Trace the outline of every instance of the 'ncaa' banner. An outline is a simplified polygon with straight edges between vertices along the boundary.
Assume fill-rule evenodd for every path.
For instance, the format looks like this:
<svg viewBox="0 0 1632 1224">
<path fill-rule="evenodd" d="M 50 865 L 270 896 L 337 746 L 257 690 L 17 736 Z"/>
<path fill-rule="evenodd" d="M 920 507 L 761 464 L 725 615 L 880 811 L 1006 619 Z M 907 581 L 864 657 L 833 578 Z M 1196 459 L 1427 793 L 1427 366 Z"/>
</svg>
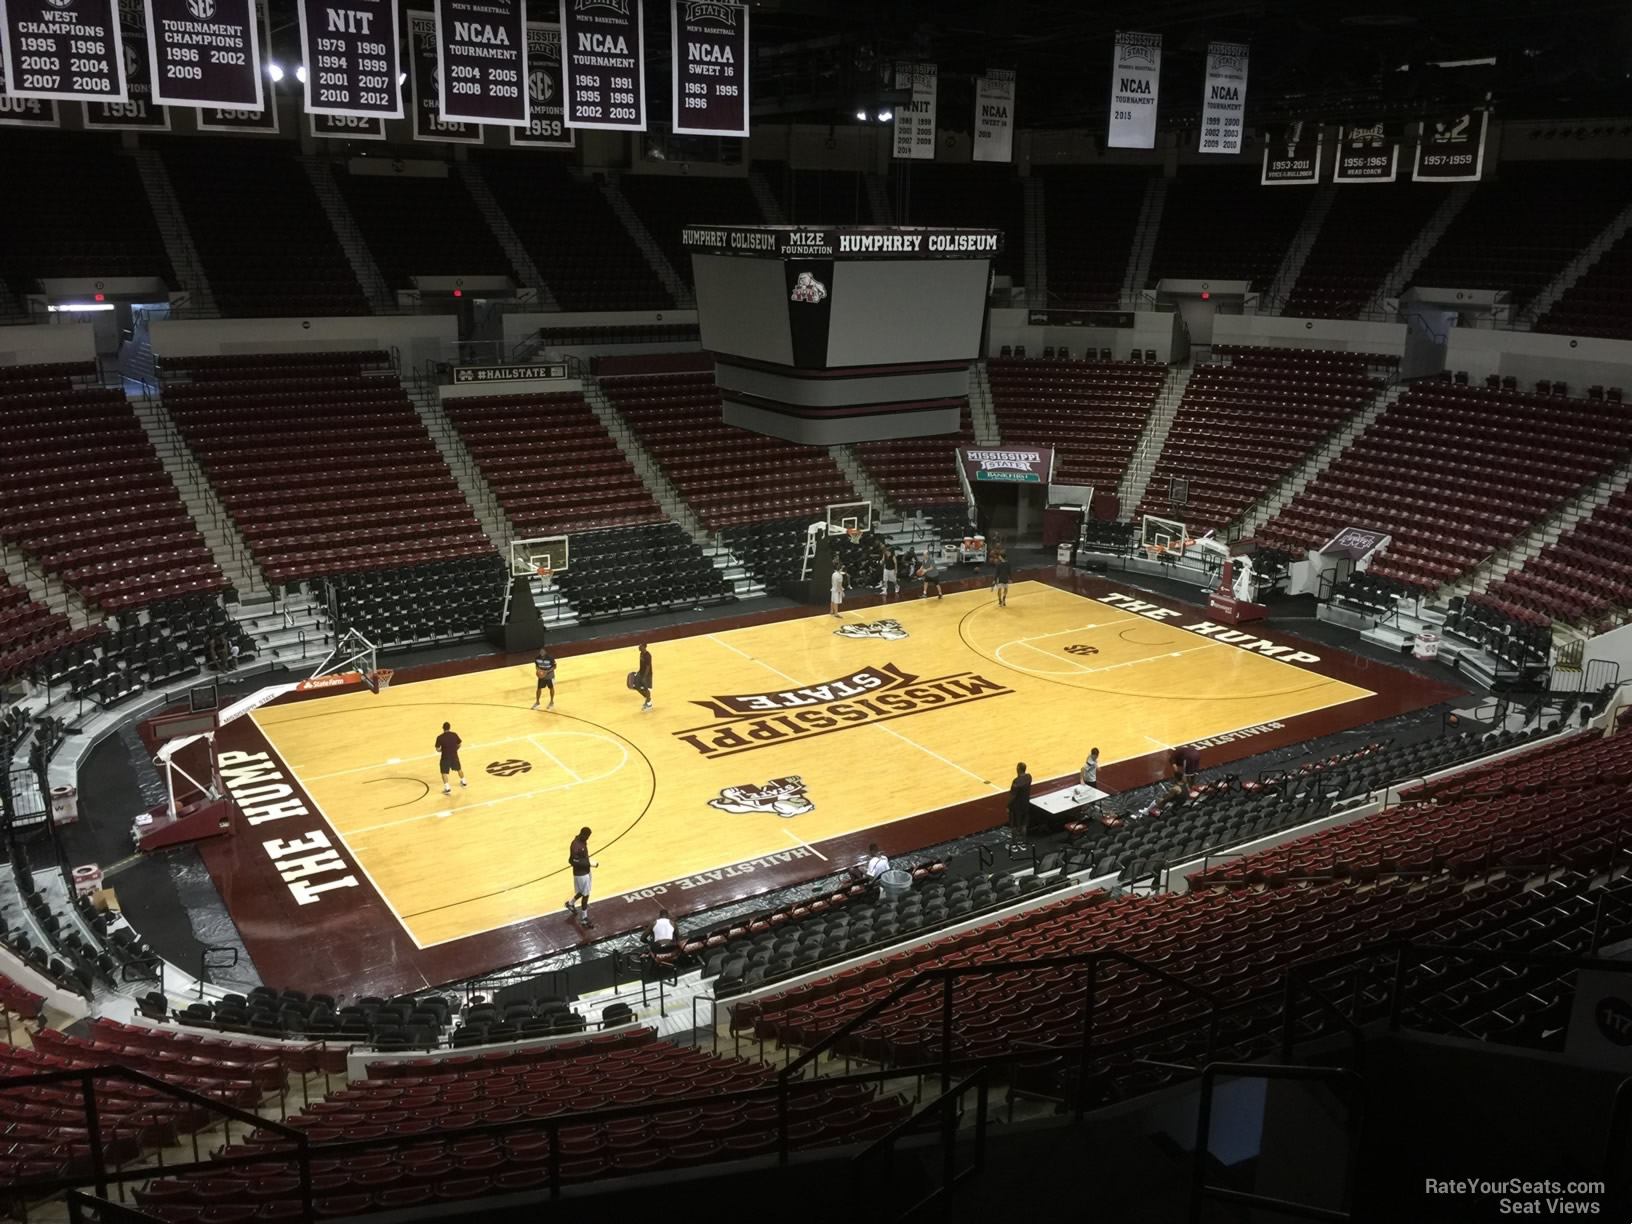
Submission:
<svg viewBox="0 0 1632 1224">
<path fill-rule="evenodd" d="M 148 53 L 153 75 L 153 100 L 160 104 L 258 109 L 263 107 L 263 85 L 260 58 L 260 36 L 253 0 L 147 0 Z"/>
<path fill-rule="evenodd" d="M 125 101 L 127 97 L 125 62 L 121 47 L 119 14 L 113 0 L 0 0 L 0 60 L 10 97 L 46 100 L 82 100 Z"/>
<path fill-rule="evenodd" d="M 1314 185 L 1320 181 L 1322 146 L 1321 129 L 1318 124 L 1298 122 L 1266 131 L 1261 177 L 1261 185 Z"/>
<path fill-rule="evenodd" d="M 1054 462 L 1054 448 L 981 448 L 959 447 L 957 451 L 958 461 L 967 480 L 973 483 L 1047 484 L 1052 481 Z"/>
<path fill-rule="evenodd" d="M 464 123 L 446 121 L 440 117 L 438 97 L 439 83 L 437 22 L 433 14 L 409 10 L 407 14 L 409 33 L 410 71 L 413 105 L 412 138 L 417 141 L 427 141 L 480 144 L 483 138 L 479 127 Z"/>
<path fill-rule="evenodd" d="M 1238 154 L 1242 147 L 1249 47 L 1244 43 L 1212 42 L 1208 49 L 1199 148 L 1200 153 L 1223 154 Z"/>
<path fill-rule="evenodd" d="M 976 82 L 974 147 L 971 155 L 973 161 L 1007 163 L 1012 161 L 1016 78 L 1014 70 L 990 69 Z"/>
<path fill-rule="evenodd" d="M 566 126 L 592 129 L 646 131 L 643 34 L 644 0 L 559 0 L 565 60 Z"/>
<path fill-rule="evenodd" d="M 1483 110 L 1467 112 L 1452 118 L 1423 123 L 1420 129 L 1412 178 L 1418 181 L 1478 181 L 1481 177 L 1488 113 Z"/>
<path fill-rule="evenodd" d="M 169 108 L 153 103 L 147 33 L 142 0 L 119 0 L 118 7 L 121 23 L 121 38 L 127 87 L 127 99 L 123 102 L 88 102 L 84 104 L 84 123 L 87 129 L 168 132 L 171 128 Z"/>
<path fill-rule="evenodd" d="M 0 70 L 0 126 L 41 127 L 54 127 L 58 125 L 57 106 L 55 102 L 11 97 L 6 91 L 4 73 Z"/>
<path fill-rule="evenodd" d="M 748 137 L 749 133 L 748 82 L 748 10 L 745 5 L 704 0 L 671 0 L 671 23 L 673 50 L 673 131 L 678 134 Z"/>
<path fill-rule="evenodd" d="M 527 123 L 525 0 L 437 0 L 439 90 L 438 95 L 439 117 L 445 120 L 525 127 Z"/>
<path fill-rule="evenodd" d="M 1370 125 L 1338 128 L 1333 176 L 1333 183 L 1386 183 L 1395 181 L 1399 149 L 1397 137 L 1389 125 L 1380 122 Z"/>
<path fill-rule="evenodd" d="M 1110 114 L 1107 141 L 1108 147 L 1152 149 L 1155 144 L 1162 35 L 1118 31 L 1114 48 Z"/>
<path fill-rule="evenodd" d="M 260 134 L 278 134 L 279 128 L 277 98 L 274 90 L 268 88 L 265 93 L 265 103 L 262 109 L 202 108 L 196 112 L 197 129 L 202 132 L 212 131 Z M 271 47 L 269 12 L 270 0 L 260 0 L 261 45 L 267 49 Z"/>
<path fill-rule="evenodd" d="M 527 28 L 528 49 L 527 124 L 523 127 L 508 127 L 510 143 L 513 147 L 548 149 L 569 149 L 575 146 L 575 133 L 564 124 L 564 96 L 562 78 L 562 39 L 560 26 L 553 23 L 529 22 Z"/>
<path fill-rule="evenodd" d="M 898 66 L 896 76 L 896 89 L 910 88 L 911 100 L 896 109 L 894 117 L 895 135 L 894 155 L 896 159 L 933 160 L 935 156 L 936 113 L 938 89 L 938 70 L 936 64 L 915 63 Z"/>
<path fill-rule="evenodd" d="M 342 115 L 310 114 L 308 118 L 310 134 L 316 139 L 333 139 L 383 141 L 387 138 L 384 119 Z"/>
<path fill-rule="evenodd" d="M 395 0 L 299 0 L 298 9 L 301 43 L 307 74 L 304 92 L 307 113 L 369 117 L 402 118 L 404 113 L 399 78 L 399 24 Z"/>
</svg>

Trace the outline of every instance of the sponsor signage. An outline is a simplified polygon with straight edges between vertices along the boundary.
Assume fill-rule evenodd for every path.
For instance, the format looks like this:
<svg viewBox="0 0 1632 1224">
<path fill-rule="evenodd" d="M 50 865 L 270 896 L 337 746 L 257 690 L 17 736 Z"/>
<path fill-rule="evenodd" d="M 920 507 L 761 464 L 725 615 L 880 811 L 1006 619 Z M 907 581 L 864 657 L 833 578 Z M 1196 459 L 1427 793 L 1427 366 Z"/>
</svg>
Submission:
<svg viewBox="0 0 1632 1224">
<path fill-rule="evenodd" d="M 313 138 L 382 141 L 386 140 L 385 119 L 380 117 L 369 118 L 343 115 L 309 114 L 309 129 Z"/>
<path fill-rule="evenodd" d="M 1213 641 L 1233 646 L 1285 662 L 1297 664 L 1314 664 L 1320 662 L 1320 656 L 1260 637 L 1252 632 L 1240 630 L 1207 619 L 1179 625 L 1185 631 L 1206 637 Z M 1161 622 L 1175 621 L 1195 614 L 1167 608 L 1120 593 L 1112 593 L 1099 597 L 1099 601 L 1128 612 Z"/>
<path fill-rule="evenodd" d="M 1110 147 L 1152 149 L 1155 143 L 1162 37 L 1157 34 L 1118 31 L 1114 48 L 1111 86 L 1110 115 L 1107 143 Z"/>
<path fill-rule="evenodd" d="M 315 114 L 402 118 L 404 113 L 399 77 L 399 24 L 396 4 L 390 0 L 299 0 L 297 9 L 304 60 L 308 70 L 304 91 L 306 111 Z"/>
<path fill-rule="evenodd" d="M 1344 557 L 1357 561 L 1363 558 L 1386 542 L 1390 537 L 1386 533 L 1355 527 L 1346 527 L 1320 548 L 1321 555 Z"/>
<path fill-rule="evenodd" d="M 1390 126 L 1380 122 L 1368 125 L 1337 128 L 1336 153 L 1333 174 L 1333 183 L 1355 184 L 1393 182 L 1396 175 L 1399 148 L 1397 139 Z"/>
<path fill-rule="evenodd" d="M 563 363 L 518 365 L 514 366 L 496 366 L 456 367 L 453 371 L 453 383 L 458 384 L 468 384 L 486 382 L 559 380 L 567 377 L 567 366 Z"/>
<path fill-rule="evenodd" d="M 1313 185 L 1320 181 L 1322 141 L 1320 125 L 1299 121 L 1266 133 L 1261 174 L 1261 185 Z"/>
<path fill-rule="evenodd" d="M 1028 324 L 1035 326 L 1058 326 L 1114 328 L 1133 328 L 1135 320 L 1133 311 L 1080 311 L 1039 309 L 1028 311 Z"/>
<path fill-rule="evenodd" d="M 936 113 L 938 89 L 938 69 L 934 63 L 899 64 L 896 74 L 896 88 L 910 90 L 910 99 L 896 108 L 894 115 L 894 158 L 910 160 L 933 160 L 935 156 Z"/>
<path fill-rule="evenodd" d="M 1488 113 L 1482 109 L 1443 119 L 1424 121 L 1420 128 L 1412 178 L 1417 181 L 1478 181 L 1481 177 L 1487 127 Z"/>
<path fill-rule="evenodd" d="M 265 90 L 264 105 L 261 109 L 235 109 L 212 107 L 201 108 L 196 113 L 197 129 L 203 131 L 276 134 L 280 131 L 276 91 L 269 87 Z M 270 47 L 269 0 L 262 0 L 260 7 L 261 33 L 261 47 Z"/>
<path fill-rule="evenodd" d="M 1051 481 L 1054 461 L 1053 448 L 982 448 L 958 447 L 957 458 L 967 479 L 973 483 L 1047 484 Z"/>
<path fill-rule="evenodd" d="M 56 127 L 58 122 L 56 102 L 19 98 L 9 95 L 6 89 L 4 72 L 0 69 L 0 126 L 45 127 Z"/>
<path fill-rule="evenodd" d="M 1199 146 L 1199 152 L 1207 154 L 1238 154 L 1242 149 L 1249 48 L 1245 43 L 1211 42 L 1207 55 Z"/>
<path fill-rule="evenodd" d="M 294 778 L 286 775 L 267 752 L 221 751 L 218 762 L 222 784 L 245 822 L 254 829 L 279 821 L 272 830 L 280 836 L 261 840 L 261 845 L 297 905 L 317 904 L 328 891 L 359 887 L 358 876 L 331 841 L 321 819 L 308 808 Z"/>
<path fill-rule="evenodd" d="M 126 101 L 127 95 L 125 60 L 121 45 L 121 25 L 116 0 L 0 0 L 0 60 L 10 97 L 44 100 L 93 101 Z"/>
<path fill-rule="evenodd" d="M 437 113 L 442 120 L 526 127 L 527 121 L 526 0 L 436 0 L 438 73 Z"/>
<path fill-rule="evenodd" d="M 511 146 L 538 149 L 569 149 L 575 146 L 575 134 L 565 123 L 564 92 L 562 76 L 562 38 L 560 26 L 553 23 L 529 22 L 527 28 L 527 124 L 508 128 Z"/>
<path fill-rule="evenodd" d="M 954 228 L 831 229 L 784 226 L 731 227 L 691 226 L 682 230 L 682 243 L 692 252 L 794 258 L 979 258 L 995 256 L 1004 247 L 1002 230 Z"/>
<path fill-rule="evenodd" d="M 974 142 L 972 156 L 973 161 L 1008 163 L 1013 160 L 1013 141 L 1016 76 L 1013 70 L 989 69 L 985 75 L 976 80 Z"/>
<path fill-rule="evenodd" d="M 141 0 L 118 0 L 121 28 L 121 42 L 127 86 L 127 99 L 121 102 L 87 102 L 84 106 L 84 121 L 87 128 L 102 130 L 124 130 L 169 131 L 171 126 L 168 107 L 154 104 L 148 45 L 147 27 Z"/>
<path fill-rule="evenodd" d="M 146 0 L 146 23 L 154 102 L 161 104 L 259 109 L 264 105 L 260 49 L 260 34 L 254 0 Z"/>
<path fill-rule="evenodd" d="M 671 26 L 673 46 L 673 131 L 678 134 L 748 137 L 749 133 L 748 88 L 748 10 L 745 5 L 699 0 L 671 0 Z"/>
<path fill-rule="evenodd" d="M 646 130 L 643 32 L 645 0 L 560 0 L 560 17 L 565 55 L 566 123 L 569 127 L 638 131 Z"/>
<path fill-rule="evenodd" d="M 480 144 L 483 139 L 480 126 L 442 119 L 438 98 L 440 85 L 439 52 L 436 17 L 432 14 L 410 10 L 407 14 L 409 34 L 410 71 L 413 105 L 412 139 L 422 141 Z"/>
</svg>

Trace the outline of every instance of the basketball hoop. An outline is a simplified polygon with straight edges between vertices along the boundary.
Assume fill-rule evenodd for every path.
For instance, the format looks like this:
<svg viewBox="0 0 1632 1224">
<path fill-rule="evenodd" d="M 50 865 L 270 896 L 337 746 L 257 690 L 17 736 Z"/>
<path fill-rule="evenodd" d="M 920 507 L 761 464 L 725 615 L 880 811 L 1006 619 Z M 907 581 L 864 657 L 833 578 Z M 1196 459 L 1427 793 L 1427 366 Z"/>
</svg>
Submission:
<svg viewBox="0 0 1632 1224">
<path fill-rule="evenodd" d="M 383 692 L 388 688 L 394 675 L 394 669 L 378 669 L 370 673 L 374 682 L 375 692 Z"/>
<path fill-rule="evenodd" d="M 850 527 L 846 529 L 849 541 L 853 544 L 857 542 L 862 534 L 862 530 L 858 527 Z"/>
<path fill-rule="evenodd" d="M 553 569 L 548 566 L 539 566 L 535 568 L 535 574 L 539 581 L 543 589 L 548 590 L 552 587 Z"/>
</svg>

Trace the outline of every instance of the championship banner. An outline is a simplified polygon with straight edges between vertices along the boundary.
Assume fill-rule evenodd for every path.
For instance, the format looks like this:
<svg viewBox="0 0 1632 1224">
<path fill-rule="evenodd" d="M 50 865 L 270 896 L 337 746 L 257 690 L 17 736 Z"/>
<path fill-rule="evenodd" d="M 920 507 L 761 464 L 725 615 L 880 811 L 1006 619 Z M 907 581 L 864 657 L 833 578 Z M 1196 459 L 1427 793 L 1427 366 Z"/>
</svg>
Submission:
<svg viewBox="0 0 1632 1224">
<path fill-rule="evenodd" d="M 1109 123 L 1107 141 L 1108 147 L 1150 149 L 1155 145 L 1162 35 L 1117 31 L 1114 51 Z"/>
<path fill-rule="evenodd" d="M 308 114 L 309 130 L 312 137 L 319 139 L 337 139 L 379 141 L 386 140 L 385 120 L 379 117 L 367 118 L 356 116 L 317 114 Z"/>
<path fill-rule="evenodd" d="M 646 131 L 643 28 L 645 0 L 560 0 L 560 17 L 565 55 L 566 126 L 592 129 Z"/>
<path fill-rule="evenodd" d="M 1266 132 L 1261 177 L 1261 185 L 1313 185 L 1320 181 L 1322 146 L 1320 126 L 1300 121 Z"/>
<path fill-rule="evenodd" d="M 749 133 L 748 74 L 748 33 L 749 11 L 745 5 L 704 0 L 670 0 L 673 61 L 673 131 L 677 134 L 747 137 Z"/>
<path fill-rule="evenodd" d="M 1005 163 L 1012 162 L 1016 76 L 1014 70 L 991 69 L 976 81 L 974 146 L 971 154 L 974 161 Z"/>
<path fill-rule="evenodd" d="M 1397 137 L 1390 125 L 1379 122 L 1372 125 L 1337 128 L 1336 153 L 1333 174 L 1333 183 L 1386 183 L 1395 181 L 1399 149 Z"/>
<path fill-rule="evenodd" d="M 45 101 L 12 97 L 6 92 L 4 72 L 0 70 L 0 126 L 41 127 L 56 127 L 58 123 L 57 104 L 53 101 Z"/>
<path fill-rule="evenodd" d="M 434 14 L 409 10 L 407 16 L 409 35 L 410 73 L 413 104 L 412 140 L 421 141 L 480 144 L 483 138 L 480 127 L 460 122 L 451 122 L 440 118 L 437 20 Z"/>
<path fill-rule="evenodd" d="M 899 65 L 896 72 L 896 89 L 910 88 L 911 100 L 896 109 L 894 118 L 895 136 L 894 155 L 896 159 L 933 160 L 935 156 L 936 111 L 938 88 L 938 70 L 936 64 L 915 63 Z"/>
<path fill-rule="evenodd" d="M 0 64 L 10 97 L 44 100 L 90 101 L 126 101 L 127 95 L 125 61 L 121 45 L 121 25 L 115 0 L 0 0 Z"/>
<path fill-rule="evenodd" d="M 304 90 L 305 109 L 308 113 L 367 117 L 402 118 L 404 113 L 400 84 L 398 10 L 394 0 L 299 0 L 297 7 L 302 53 L 308 69 Z"/>
<path fill-rule="evenodd" d="M 445 121 L 525 127 L 527 123 L 527 99 L 524 86 L 527 80 L 525 0 L 436 0 L 438 88 L 437 94 L 438 116 Z"/>
<path fill-rule="evenodd" d="M 553 23 L 529 22 L 527 28 L 528 50 L 527 125 L 508 127 L 510 144 L 514 147 L 542 149 L 572 149 L 575 145 L 575 133 L 565 126 L 562 74 L 562 39 L 560 26 Z"/>
<path fill-rule="evenodd" d="M 983 448 L 957 447 L 957 459 L 965 478 L 972 483 L 1036 484 L 1045 485 L 1052 481 L 1054 462 L 1054 450 L 1048 447 L 1032 448 Z"/>
<path fill-rule="evenodd" d="M 1414 181 L 1456 182 L 1480 180 L 1487 129 L 1488 111 L 1476 110 L 1443 120 L 1424 121 L 1420 128 L 1412 177 Z"/>
<path fill-rule="evenodd" d="M 275 135 L 280 132 L 276 91 L 268 86 L 265 92 L 265 103 L 262 109 L 233 109 L 209 107 L 199 109 L 196 113 L 197 129 L 202 132 L 225 132 Z M 269 48 L 271 44 L 270 35 L 269 0 L 261 0 L 259 11 L 261 20 L 261 46 Z"/>
<path fill-rule="evenodd" d="M 148 61 L 152 70 L 153 102 L 161 104 L 234 108 L 258 110 L 264 106 L 259 27 L 253 0 L 147 0 Z"/>
<path fill-rule="evenodd" d="M 1242 149 L 1249 48 L 1245 43 L 1211 42 L 1208 49 L 1199 148 L 1200 153 L 1219 154 L 1238 154 Z"/>
<path fill-rule="evenodd" d="M 121 39 L 127 87 L 127 99 L 122 102 L 85 102 L 84 107 L 84 124 L 87 129 L 168 132 L 171 128 L 169 107 L 154 104 L 150 68 L 147 29 L 141 0 L 118 0 L 121 29 Z"/>
</svg>

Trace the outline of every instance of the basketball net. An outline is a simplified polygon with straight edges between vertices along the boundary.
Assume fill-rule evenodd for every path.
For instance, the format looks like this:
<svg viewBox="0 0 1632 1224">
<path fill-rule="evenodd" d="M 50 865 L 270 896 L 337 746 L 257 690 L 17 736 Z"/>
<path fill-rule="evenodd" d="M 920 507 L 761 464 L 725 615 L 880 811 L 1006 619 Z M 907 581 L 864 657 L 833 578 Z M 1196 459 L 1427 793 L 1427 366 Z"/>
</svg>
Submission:
<svg viewBox="0 0 1632 1224">
<path fill-rule="evenodd" d="M 538 566 L 535 570 L 535 575 L 539 580 L 542 587 L 546 590 L 550 589 L 552 585 L 553 575 L 553 570 L 547 566 Z"/>
<path fill-rule="evenodd" d="M 853 543 L 857 542 L 862 532 L 859 527 L 846 528 L 850 542 Z"/>
</svg>

